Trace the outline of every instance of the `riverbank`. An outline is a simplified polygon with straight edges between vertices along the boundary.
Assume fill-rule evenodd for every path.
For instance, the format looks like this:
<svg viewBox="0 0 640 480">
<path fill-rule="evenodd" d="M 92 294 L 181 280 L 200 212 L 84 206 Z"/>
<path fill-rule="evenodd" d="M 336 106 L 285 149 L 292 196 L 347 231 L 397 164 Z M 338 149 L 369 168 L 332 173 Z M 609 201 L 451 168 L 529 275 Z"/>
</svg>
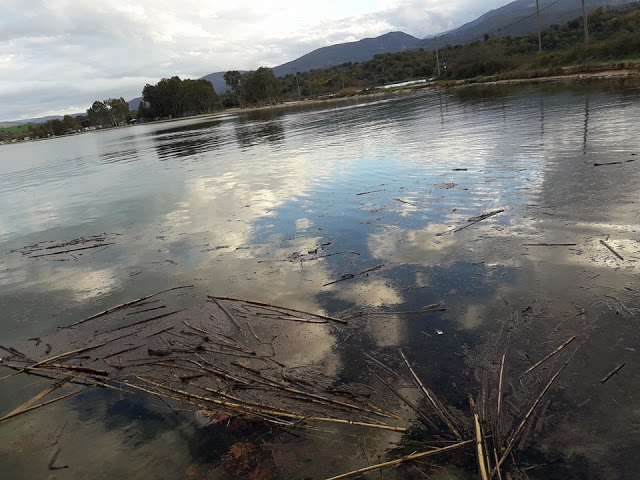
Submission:
<svg viewBox="0 0 640 480">
<path fill-rule="evenodd" d="M 301 105 L 336 103 L 374 97 L 382 97 L 415 91 L 427 88 L 441 88 L 470 87 L 478 85 L 500 85 L 513 84 L 569 82 L 591 80 L 607 80 L 640 77 L 640 61 L 626 61 L 628 62 L 611 63 L 596 65 L 584 65 L 565 67 L 550 70 L 529 72 L 518 72 L 470 79 L 454 80 L 437 80 L 391 88 L 374 88 L 347 96 L 330 96 L 287 101 L 281 104 L 264 106 L 227 109 L 219 114 L 225 114 L 279 108 L 283 108 Z"/>
</svg>

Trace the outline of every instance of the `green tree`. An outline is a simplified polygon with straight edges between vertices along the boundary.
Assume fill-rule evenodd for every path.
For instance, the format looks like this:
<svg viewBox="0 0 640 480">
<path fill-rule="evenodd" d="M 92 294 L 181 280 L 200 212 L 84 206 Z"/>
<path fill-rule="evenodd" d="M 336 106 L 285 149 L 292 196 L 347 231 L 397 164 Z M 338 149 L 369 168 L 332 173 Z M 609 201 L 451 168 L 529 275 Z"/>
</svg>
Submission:
<svg viewBox="0 0 640 480">
<path fill-rule="evenodd" d="M 224 78 L 225 82 L 231 89 L 231 90 L 236 97 L 238 105 L 242 106 L 243 104 L 241 93 L 241 88 L 243 75 L 239 72 L 234 70 L 235 71 L 228 71 L 224 74 Z"/>
</svg>

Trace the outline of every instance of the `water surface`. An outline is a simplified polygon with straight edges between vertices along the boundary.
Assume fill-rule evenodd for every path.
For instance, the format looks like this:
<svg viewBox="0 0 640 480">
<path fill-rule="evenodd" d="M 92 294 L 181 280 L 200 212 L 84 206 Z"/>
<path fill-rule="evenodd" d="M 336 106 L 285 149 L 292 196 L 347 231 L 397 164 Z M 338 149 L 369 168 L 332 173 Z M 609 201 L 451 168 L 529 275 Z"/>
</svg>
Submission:
<svg viewBox="0 0 640 480">
<path fill-rule="evenodd" d="M 419 363 L 425 382 L 461 411 L 478 387 L 463 356 L 496 336 L 510 314 L 534 311 L 549 324 L 564 324 L 575 317 L 589 327 L 589 339 L 553 396 L 554 425 L 543 424 L 524 448 L 523 461 L 551 465 L 527 471 L 535 478 L 550 478 L 550 471 L 562 472 L 562 478 L 634 478 L 627 452 L 639 448 L 638 412 L 630 400 L 638 396 L 637 330 L 639 190 L 640 87 L 630 81 L 528 86 L 495 86 L 423 91 L 368 100 L 229 114 L 113 130 L 0 147 L 0 302 L 3 346 L 44 334 L 114 305 L 176 285 L 195 285 L 200 295 L 226 295 L 337 315 L 349 310 L 407 311 L 438 302 L 448 309 L 440 314 L 355 318 L 343 332 L 329 332 L 308 361 L 325 362 L 326 370 L 345 383 L 361 380 L 361 350 L 393 356 L 400 345 Z M 92 392 L 66 404 L 56 404 L 0 426 L 0 466 L 14 478 L 46 478 L 51 441 L 66 424 L 60 441 L 70 468 L 60 471 L 60 479 L 93 477 L 179 478 L 192 466 L 201 478 L 225 478 L 218 468 L 220 457 L 241 435 L 204 429 L 187 409 L 177 416 L 156 399 L 121 397 L 112 393 Z M 375 456 L 404 441 L 400 436 L 360 436 L 342 432 L 326 441 L 322 432 L 300 433 L 301 439 L 269 439 L 282 476 L 319 478 L 376 462 Z M 114 245 L 57 256 L 33 258 L 20 254 L 22 247 L 46 241 L 58 242 L 99 234 Z M 0 390 L 2 412 L 12 409 L 17 397 L 28 399 L 43 388 L 41 383 L 13 380 Z M 457 478 L 476 478 L 472 460 L 452 461 L 447 474 Z M 455 233 L 470 218 L 500 210 L 504 211 Z M 623 361 L 627 366 L 605 384 L 599 383 L 604 374 Z M 386 474 L 418 479 L 419 473 L 407 468 Z M 550 347 L 566 339 L 543 330 Z M 374 272 L 336 283 L 330 282 L 379 266 Z M 600 239 L 615 247 L 623 261 L 604 248 Z M 330 444 L 330 462 L 318 452 Z"/>
</svg>

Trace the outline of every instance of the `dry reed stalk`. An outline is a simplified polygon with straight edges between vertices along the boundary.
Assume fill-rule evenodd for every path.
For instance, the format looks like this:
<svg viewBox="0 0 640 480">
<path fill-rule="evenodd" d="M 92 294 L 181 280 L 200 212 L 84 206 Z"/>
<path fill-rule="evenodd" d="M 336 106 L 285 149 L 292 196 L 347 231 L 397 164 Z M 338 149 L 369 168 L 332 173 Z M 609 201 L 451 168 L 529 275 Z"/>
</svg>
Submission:
<svg viewBox="0 0 640 480">
<path fill-rule="evenodd" d="M 487 469 L 483 444 L 483 436 L 480 424 L 478 412 L 476 405 L 472 397 L 469 395 L 469 401 L 474 421 L 475 431 L 475 439 L 478 463 L 480 476 L 482 480 L 488 480 Z"/>
<path fill-rule="evenodd" d="M 533 370 L 539 366 L 547 360 L 559 352 L 568 345 L 574 340 L 576 339 L 576 336 L 573 336 L 566 341 L 558 347 L 553 351 L 537 362 L 525 371 L 519 378 L 520 379 Z"/>
<path fill-rule="evenodd" d="M 398 465 L 398 464 L 423 458 L 450 451 L 457 449 L 475 441 L 473 440 L 467 440 L 451 445 L 419 453 L 413 454 L 394 460 L 373 465 L 349 472 L 326 479 L 329 480 L 339 480 L 386 467 Z"/>
<path fill-rule="evenodd" d="M 426 388 L 411 366 L 407 358 L 401 349 L 398 350 L 411 375 L 421 391 L 429 401 L 440 418 L 447 426 L 458 440 L 462 440 L 462 437 L 448 417 L 444 407 L 435 396 L 435 395 Z"/>
</svg>

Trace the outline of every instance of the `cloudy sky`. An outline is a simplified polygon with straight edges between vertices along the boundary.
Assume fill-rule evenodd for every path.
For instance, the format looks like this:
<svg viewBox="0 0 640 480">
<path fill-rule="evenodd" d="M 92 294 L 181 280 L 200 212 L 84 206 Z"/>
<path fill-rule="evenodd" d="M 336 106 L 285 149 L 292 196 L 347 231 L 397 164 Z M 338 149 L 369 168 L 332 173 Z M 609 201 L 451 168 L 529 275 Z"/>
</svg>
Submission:
<svg viewBox="0 0 640 480">
<path fill-rule="evenodd" d="M 94 100 L 122 96 L 128 100 L 140 95 L 143 86 L 165 77 L 197 78 L 213 72 L 234 69 L 254 69 L 260 66 L 276 66 L 323 46 L 375 36 L 398 30 L 420 37 L 448 30 L 476 18 L 488 10 L 507 4 L 509 0 L 325 0 L 236 0 L 230 1 L 176 0 L 105 0 L 101 1 L 57 0 L 0 0 L 0 120 L 13 120 L 47 115 L 83 112 Z"/>
</svg>

